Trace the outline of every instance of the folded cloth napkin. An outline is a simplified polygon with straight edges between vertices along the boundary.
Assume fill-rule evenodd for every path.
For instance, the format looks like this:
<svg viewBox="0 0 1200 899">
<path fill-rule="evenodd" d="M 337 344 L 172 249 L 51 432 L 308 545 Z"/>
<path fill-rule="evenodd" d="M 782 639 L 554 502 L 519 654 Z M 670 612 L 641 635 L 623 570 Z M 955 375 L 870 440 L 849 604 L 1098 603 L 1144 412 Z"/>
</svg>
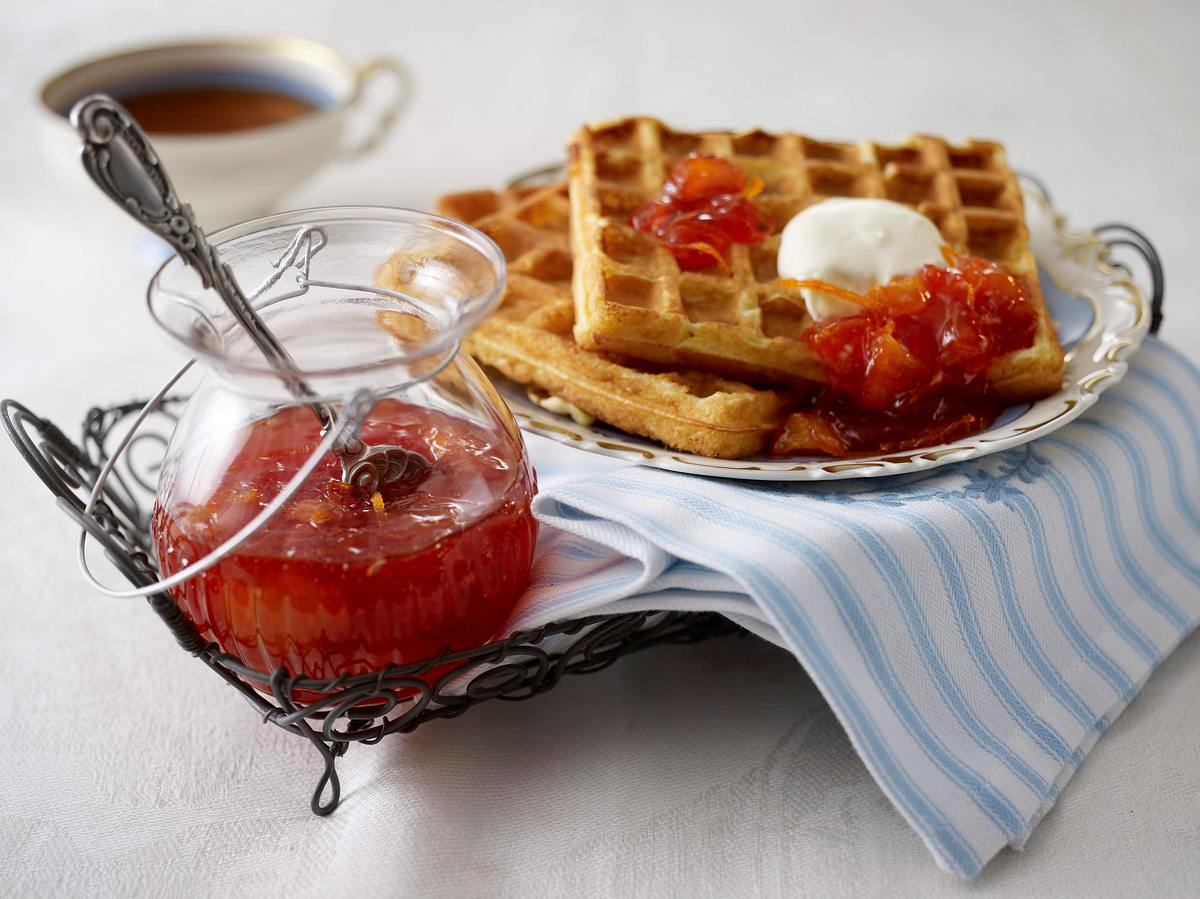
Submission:
<svg viewBox="0 0 1200 899">
<path fill-rule="evenodd" d="M 1149 339 L 1126 377 L 1077 422 L 1023 447 L 927 473 L 876 480 L 784 484 L 707 479 L 643 467 L 623 468 L 543 489 L 534 506 L 545 530 L 535 581 L 513 621 L 516 628 L 598 613 L 653 609 L 715 610 L 793 653 L 825 696 L 875 779 L 946 871 L 971 879 L 1006 844 L 1020 848 L 1088 751 L 1200 615 L 1200 371 L 1162 342 Z"/>
</svg>

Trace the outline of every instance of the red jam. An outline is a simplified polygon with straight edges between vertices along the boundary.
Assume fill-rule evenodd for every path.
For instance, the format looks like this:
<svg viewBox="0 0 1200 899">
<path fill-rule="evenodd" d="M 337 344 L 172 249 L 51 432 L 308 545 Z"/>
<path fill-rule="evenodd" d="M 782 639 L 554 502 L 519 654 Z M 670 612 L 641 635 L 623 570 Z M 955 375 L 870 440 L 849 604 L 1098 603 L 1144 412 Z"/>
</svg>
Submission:
<svg viewBox="0 0 1200 899">
<path fill-rule="evenodd" d="M 762 183 L 756 179 L 748 183 L 743 172 L 728 160 L 707 154 L 692 153 L 675 163 L 663 184 L 660 198 L 634 211 L 630 223 L 639 230 L 656 235 L 673 253 L 681 269 L 691 271 L 717 266 L 728 271 L 728 252 L 733 243 L 752 244 L 760 241 L 768 234 L 768 223 L 751 199 L 762 189 Z"/>
<path fill-rule="evenodd" d="M 829 376 L 829 386 L 814 398 L 811 409 L 791 415 L 772 451 L 783 456 L 814 445 L 835 456 L 897 451 L 947 442 L 981 430 L 992 423 L 1005 406 L 990 395 L 986 371 L 999 356 L 1033 345 L 1039 317 L 1022 282 L 996 263 L 981 258 L 947 252 L 949 268 L 926 265 L 917 275 L 897 278 L 861 296 L 821 281 L 790 282 L 794 285 L 838 295 L 861 306 L 859 312 L 818 323 L 802 335 L 801 340 L 820 358 Z"/>
<path fill-rule="evenodd" d="M 433 462 L 431 474 L 418 484 L 368 496 L 341 483 L 339 462 L 330 454 L 288 503 L 230 556 L 175 590 L 176 601 L 202 634 L 255 670 L 269 673 L 283 665 L 290 673 L 323 679 L 433 658 L 442 650 L 471 648 L 495 636 L 528 584 L 537 528 L 529 506 L 535 488 L 518 439 L 504 431 L 494 435 L 459 418 L 385 399 L 377 404 L 360 431 L 367 443 L 397 445 L 420 452 Z M 211 551 L 252 519 L 298 470 L 319 442 L 319 424 L 311 409 L 291 406 L 255 423 L 215 486 L 194 502 L 184 498 L 167 508 L 155 506 L 152 527 L 161 568 L 169 576 Z"/>
</svg>

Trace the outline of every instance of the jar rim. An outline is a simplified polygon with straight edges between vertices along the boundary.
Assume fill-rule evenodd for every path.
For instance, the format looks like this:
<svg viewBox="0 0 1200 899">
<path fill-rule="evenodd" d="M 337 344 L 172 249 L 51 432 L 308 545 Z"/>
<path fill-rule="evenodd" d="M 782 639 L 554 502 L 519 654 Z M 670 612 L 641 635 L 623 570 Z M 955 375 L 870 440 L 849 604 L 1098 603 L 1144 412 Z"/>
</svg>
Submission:
<svg viewBox="0 0 1200 899">
<path fill-rule="evenodd" d="M 305 378 L 333 378 L 360 375 L 406 365 L 450 351 L 498 305 L 506 285 L 506 262 L 502 250 L 489 236 L 465 223 L 439 215 L 403 207 L 357 205 L 312 207 L 272 214 L 229 225 L 205 236 L 216 249 L 270 229 L 288 225 L 299 227 L 327 224 L 340 220 L 369 221 L 412 227 L 429 227 L 443 234 L 448 233 L 476 252 L 490 267 L 495 276 L 488 289 L 459 303 L 454 321 L 438 331 L 430 340 L 396 352 L 388 357 L 354 364 L 325 367 L 300 367 L 298 374 Z M 146 289 L 146 303 L 152 319 L 171 340 L 193 355 L 220 366 L 223 371 L 237 375 L 278 377 L 278 372 L 264 359 L 260 365 L 213 348 L 210 343 L 200 339 L 195 329 L 182 330 L 172 326 L 156 307 L 155 296 L 175 301 L 181 299 L 162 285 L 164 277 L 184 264 L 178 254 L 174 252 L 153 274 Z"/>
</svg>

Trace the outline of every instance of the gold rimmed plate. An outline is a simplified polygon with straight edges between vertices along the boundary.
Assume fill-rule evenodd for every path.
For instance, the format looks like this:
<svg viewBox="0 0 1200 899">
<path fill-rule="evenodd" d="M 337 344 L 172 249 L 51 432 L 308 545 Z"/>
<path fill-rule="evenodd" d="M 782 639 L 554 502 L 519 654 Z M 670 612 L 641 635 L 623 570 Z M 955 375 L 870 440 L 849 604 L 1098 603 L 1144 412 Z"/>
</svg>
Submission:
<svg viewBox="0 0 1200 899">
<path fill-rule="evenodd" d="M 494 374 L 495 382 L 523 429 L 579 449 L 644 465 L 710 477 L 779 481 L 823 480 L 887 476 L 920 471 L 984 456 L 1027 443 L 1060 428 L 1081 414 L 1126 373 L 1128 361 L 1149 330 L 1151 313 L 1147 299 L 1125 272 L 1108 263 L 1106 246 L 1096 234 L 1071 231 L 1065 221 L 1033 187 L 1023 188 L 1031 246 L 1039 266 L 1041 289 L 1067 358 L 1063 386 L 1057 393 L 1033 403 L 1009 407 L 987 431 L 950 443 L 897 453 L 841 459 L 819 456 L 779 458 L 763 456 L 736 460 L 719 460 L 672 450 L 655 442 L 599 423 L 583 426 L 567 416 L 550 413 L 530 400 L 524 387 Z"/>
</svg>

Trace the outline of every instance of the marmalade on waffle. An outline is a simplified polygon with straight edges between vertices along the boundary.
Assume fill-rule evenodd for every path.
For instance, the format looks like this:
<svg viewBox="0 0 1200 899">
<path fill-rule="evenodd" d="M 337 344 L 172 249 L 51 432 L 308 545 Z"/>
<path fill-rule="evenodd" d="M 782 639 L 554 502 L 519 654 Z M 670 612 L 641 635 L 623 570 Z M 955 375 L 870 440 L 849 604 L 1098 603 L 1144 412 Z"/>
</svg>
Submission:
<svg viewBox="0 0 1200 899">
<path fill-rule="evenodd" d="M 695 369 L 768 386 L 827 380 L 822 364 L 798 338 L 812 323 L 798 290 L 779 283 L 776 264 L 781 229 L 797 212 L 828 197 L 875 197 L 904 203 L 932 220 L 951 249 L 996 261 L 1025 282 L 1039 319 L 1033 345 L 998 358 L 987 372 L 993 396 L 1013 403 L 1051 394 L 1061 386 L 1063 355 L 1039 289 L 1036 263 L 1029 248 L 1020 187 L 999 143 L 974 140 L 955 146 L 938 137 L 919 134 L 899 144 L 826 142 L 791 133 L 674 131 L 651 117 L 635 117 L 582 128 L 573 138 L 568 155 L 575 343 L 584 349 L 636 358 L 652 364 Z M 772 233 L 756 245 L 735 244 L 729 251 L 728 270 L 681 271 L 672 254 L 656 237 L 636 230 L 629 223 L 631 213 L 656 197 L 672 164 L 693 151 L 725 157 L 764 185 L 754 202 L 772 224 Z"/>
<path fill-rule="evenodd" d="M 622 430 L 657 440 L 670 447 L 710 457 L 738 458 L 763 452 L 790 407 L 783 391 L 757 388 L 709 373 L 688 370 L 665 371 L 626 359 L 580 349 L 572 336 L 575 308 L 571 292 L 573 262 L 568 238 L 569 210 L 565 183 L 543 188 L 519 188 L 503 192 L 474 191 L 443 196 L 437 203 L 437 212 L 471 223 L 497 242 L 509 266 L 506 288 L 499 309 L 467 338 L 464 345 L 477 359 L 513 380 L 570 403 L 582 411 Z"/>
</svg>

